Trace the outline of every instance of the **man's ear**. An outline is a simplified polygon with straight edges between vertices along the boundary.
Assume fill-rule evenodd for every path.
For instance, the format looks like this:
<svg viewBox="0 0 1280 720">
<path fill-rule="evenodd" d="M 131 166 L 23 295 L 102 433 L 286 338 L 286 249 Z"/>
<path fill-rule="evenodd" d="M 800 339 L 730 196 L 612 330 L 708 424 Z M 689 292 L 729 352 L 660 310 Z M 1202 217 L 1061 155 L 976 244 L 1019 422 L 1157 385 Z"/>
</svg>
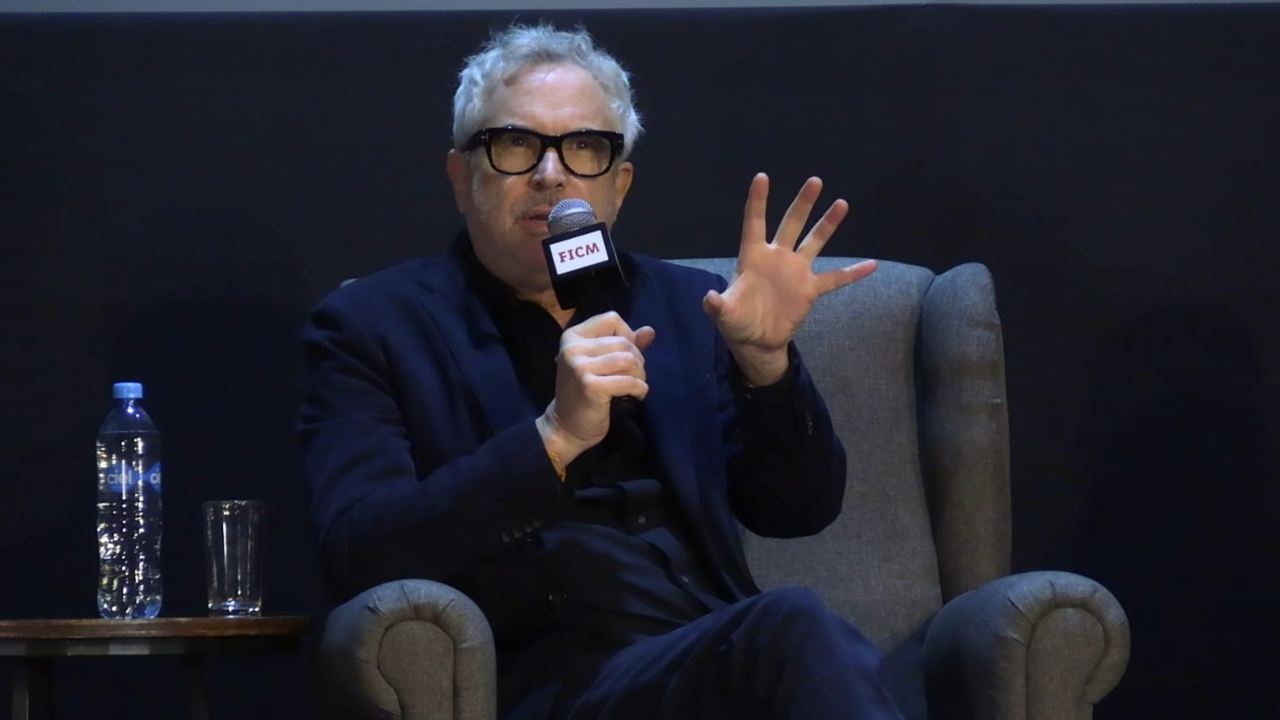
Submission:
<svg viewBox="0 0 1280 720">
<path fill-rule="evenodd" d="M 455 205 L 460 213 L 465 213 L 467 209 L 466 205 L 469 201 L 471 181 L 470 174 L 470 163 L 468 155 L 455 149 L 450 149 L 446 158 L 446 171 L 452 187 L 455 201 Z"/>
<path fill-rule="evenodd" d="M 613 179 L 615 194 L 615 204 L 614 213 L 615 217 L 620 210 L 626 195 L 631 185 L 634 175 L 634 164 L 628 161 L 624 161 L 618 167 Z"/>
</svg>

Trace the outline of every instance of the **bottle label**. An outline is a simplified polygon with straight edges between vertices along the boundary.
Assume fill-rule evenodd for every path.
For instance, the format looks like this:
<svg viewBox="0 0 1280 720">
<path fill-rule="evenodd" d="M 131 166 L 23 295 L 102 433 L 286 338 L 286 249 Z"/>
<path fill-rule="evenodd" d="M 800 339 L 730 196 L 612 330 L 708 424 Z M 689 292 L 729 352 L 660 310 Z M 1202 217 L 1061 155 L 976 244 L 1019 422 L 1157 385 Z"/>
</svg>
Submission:
<svg viewBox="0 0 1280 720">
<path fill-rule="evenodd" d="M 149 484 L 154 490 L 159 491 L 161 487 L 161 464 L 157 460 L 143 475 L 143 480 Z"/>
<path fill-rule="evenodd" d="M 161 469 L 161 464 L 158 460 L 148 469 L 140 473 L 126 463 L 117 463 L 110 466 L 105 473 L 105 481 L 109 490 L 118 493 L 123 492 L 125 488 L 134 486 L 141 482 L 147 483 L 154 490 L 159 491 L 161 487 L 162 476 Z"/>
</svg>

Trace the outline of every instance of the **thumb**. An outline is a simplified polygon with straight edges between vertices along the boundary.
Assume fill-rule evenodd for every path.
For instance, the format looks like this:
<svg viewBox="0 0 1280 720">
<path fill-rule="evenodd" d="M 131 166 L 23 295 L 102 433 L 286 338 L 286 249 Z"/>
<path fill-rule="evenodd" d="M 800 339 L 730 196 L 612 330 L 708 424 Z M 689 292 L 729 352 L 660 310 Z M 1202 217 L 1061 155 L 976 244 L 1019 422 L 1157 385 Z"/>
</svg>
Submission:
<svg viewBox="0 0 1280 720">
<path fill-rule="evenodd" d="M 718 320 L 723 313 L 724 303 L 723 298 L 717 290 L 709 290 L 703 299 L 702 304 L 703 310 L 714 320 Z"/>
<path fill-rule="evenodd" d="M 639 350 L 643 352 L 651 345 L 656 336 L 656 331 L 650 326 L 645 325 L 635 331 L 634 343 Z"/>
</svg>

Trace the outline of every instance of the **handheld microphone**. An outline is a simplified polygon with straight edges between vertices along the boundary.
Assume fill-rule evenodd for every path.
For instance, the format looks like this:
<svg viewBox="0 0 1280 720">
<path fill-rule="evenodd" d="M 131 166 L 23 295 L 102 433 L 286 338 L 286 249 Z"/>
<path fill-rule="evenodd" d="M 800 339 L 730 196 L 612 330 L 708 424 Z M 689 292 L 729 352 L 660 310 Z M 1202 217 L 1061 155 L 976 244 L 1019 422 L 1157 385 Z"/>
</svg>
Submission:
<svg viewBox="0 0 1280 720">
<path fill-rule="evenodd" d="M 570 309 L 603 296 L 605 306 L 609 306 L 608 290 L 619 285 L 625 286 L 626 282 L 606 225 L 599 221 L 592 207 L 585 200 L 573 198 L 559 201 L 548 214 L 548 225 L 551 235 L 543 241 L 543 248 L 556 298 L 562 308 Z"/>
</svg>

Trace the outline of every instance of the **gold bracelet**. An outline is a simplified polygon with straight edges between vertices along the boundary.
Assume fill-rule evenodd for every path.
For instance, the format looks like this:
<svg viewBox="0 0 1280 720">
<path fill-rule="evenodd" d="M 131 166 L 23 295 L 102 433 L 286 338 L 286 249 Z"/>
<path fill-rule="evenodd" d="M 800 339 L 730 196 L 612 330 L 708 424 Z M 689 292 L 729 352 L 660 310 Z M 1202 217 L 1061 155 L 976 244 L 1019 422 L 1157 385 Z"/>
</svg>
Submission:
<svg viewBox="0 0 1280 720">
<path fill-rule="evenodd" d="M 546 452 L 560 481 L 563 482 L 566 480 L 567 468 L 557 454 L 548 449 Z"/>
</svg>

